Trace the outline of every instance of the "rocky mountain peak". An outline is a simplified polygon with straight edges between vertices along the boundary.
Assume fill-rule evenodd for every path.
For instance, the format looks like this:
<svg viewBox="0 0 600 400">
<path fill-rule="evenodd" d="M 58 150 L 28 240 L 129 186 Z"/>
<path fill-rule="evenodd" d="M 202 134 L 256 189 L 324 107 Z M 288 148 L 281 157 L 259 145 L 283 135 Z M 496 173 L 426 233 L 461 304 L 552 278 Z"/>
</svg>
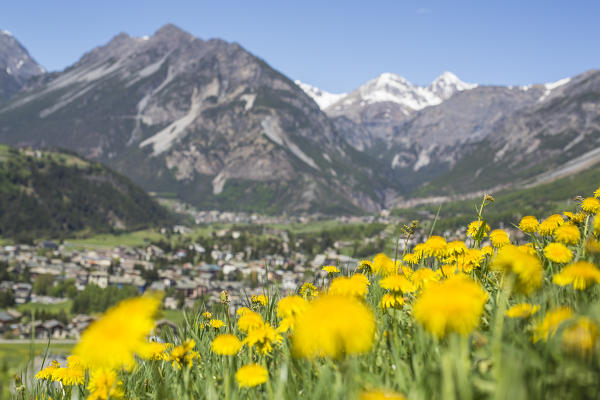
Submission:
<svg viewBox="0 0 600 400">
<path fill-rule="evenodd" d="M 40 65 L 30 56 L 28 52 L 9 31 L 1 30 L 0 33 L 0 70 L 4 70 L 9 75 L 13 76 L 18 80 L 23 81 L 33 76 L 41 74 L 46 72 L 44 68 Z"/>
</svg>

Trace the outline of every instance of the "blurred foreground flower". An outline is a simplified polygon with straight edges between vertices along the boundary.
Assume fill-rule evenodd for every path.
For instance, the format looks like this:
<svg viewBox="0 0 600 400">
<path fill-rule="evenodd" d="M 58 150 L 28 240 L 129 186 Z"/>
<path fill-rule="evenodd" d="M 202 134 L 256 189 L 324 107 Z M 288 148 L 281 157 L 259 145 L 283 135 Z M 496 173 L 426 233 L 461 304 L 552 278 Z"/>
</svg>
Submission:
<svg viewBox="0 0 600 400">
<path fill-rule="evenodd" d="M 240 387 L 253 387 L 267 382 L 268 378 L 268 373 L 267 369 L 260 365 L 256 364 L 251 364 L 239 368 L 235 375 L 236 380 Z"/>
<path fill-rule="evenodd" d="M 554 275 L 553 280 L 554 283 L 560 286 L 564 286 L 572 284 L 574 289 L 579 290 L 584 290 L 594 284 L 600 283 L 600 269 L 592 263 L 585 261 L 580 261 L 564 267 L 559 273 Z"/>
</svg>

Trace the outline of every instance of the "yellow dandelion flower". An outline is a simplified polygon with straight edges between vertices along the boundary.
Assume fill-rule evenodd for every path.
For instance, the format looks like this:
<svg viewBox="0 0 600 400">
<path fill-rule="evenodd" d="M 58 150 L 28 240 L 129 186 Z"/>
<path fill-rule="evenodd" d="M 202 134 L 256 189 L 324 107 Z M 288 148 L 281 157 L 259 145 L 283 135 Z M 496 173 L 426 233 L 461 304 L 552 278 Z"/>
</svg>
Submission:
<svg viewBox="0 0 600 400">
<path fill-rule="evenodd" d="M 242 315 L 238 320 L 238 329 L 243 332 L 248 332 L 254 329 L 261 327 L 264 323 L 261 315 L 253 311 L 249 310 Z"/>
<path fill-rule="evenodd" d="M 53 374 L 56 370 L 60 368 L 60 363 L 57 362 L 59 361 L 53 360 L 50 365 L 45 368 L 41 370 L 35 375 L 35 379 L 42 380 L 53 380 Z"/>
<path fill-rule="evenodd" d="M 477 220 L 470 223 L 467 228 L 467 236 L 473 238 L 475 238 L 480 231 L 481 229 L 482 236 L 480 237 L 486 237 L 491 228 L 490 227 L 487 223 L 482 228 L 483 221 L 479 220 Z"/>
<path fill-rule="evenodd" d="M 594 226 L 594 232 L 596 235 L 600 235 L 600 215 L 596 215 L 594 218 L 594 223 L 593 228 Z"/>
<path fill-rule="evenodd" d="M 237 308 L 236 315 L 239 317 L 243 315 L 247 312 L 255 312 L 250 309 L 251 308 L 245 307 L 240 307 L 238 310 Z"/>
<path fill-rule="evenodd" d="M 412 282 L 416 285 L 417 289 L 425 288 L 430 283 L 439 281 L 441 277 L 439 273 L 428 268 L 422 268 L 413 272 L 411 278 Z"/>
<path fill-rule="evenodd" d="M 393 260 L 383 253 L 378 253 L 374 258 L 372 265 L 372 269 L 375 274 L 386 276 L 391 274 L 396 273 L 397 270 L 396 265 Z"/>
<path fill-rule="evenodd" d="M 501 271 L 506 274 L 514 274 L 516 278 L 515 287 L 517 291 L 527 294 L 541 286 L 543 275 L 543 269 L 540 260 L 535 256 L 529 254 L 512 245 L 507 245 L 500 249 L 497 254 L 492 260 L 491 265 L 493 269 Z"/>
<path fill-rule="evenodd" d="M 322 269 L 324 271 L 331 275 L 339 273 L 340 271 L 336 266 L 330 265 L 328 266 L 323 266 Z"/>
<path fill-rule="evenodd" d="M 467 249 L 466 255 L 456 257 L 454 264 L 458 270 L 466 273 L 470 273 L 473 269 L 480 268 L 481 264 L 484 260 L 485 256 L 483 249 Z"/>
<path fill-rule="evenodd" d="M 443 337 L 450 332 L 454 332 L 464 335 L 470 334 L 479 324 L 488 295 L 478 283 L 465 276 L 457 275 L 440 283 L 432 284 L 423 290 L 422 294 L 417 299 L 413 307 L 413 313 L 416 320 L 421 323 L 426 330 L 438 337 Z"/>
<path fill-rule="evenodd" d="M 193 364 L 193 360 L 200 359 L 200 355 L 194 350 L 196 344 L 193 339 L 187 339 L 180 345 L 176 346 L 171 350 L 168 361 L 172 363 L 173 368 L 179 369 L 183 366 L 191 367 Z"/>
<path fill-rule="evenodd" d="M 152 360 L 166 360 L 167 358 L 166 352 L 168 348 L 167 344 L 162 343 L 158 342 L 148 342 L 144 348 L 140 355 L 143 359 Z"/>
<path fill-rule="evenodd" d="M 406 253 L 403 257 L 403 261 L 408 264 L 415 265 L 419 263 L 421 259 L 422 258 L 418 255 L 414 253 Z"/>
<path fill-rule="evenodd" d="M 593 196 L 596 198 L 600 198 L 600 187 L 599 187 L 594 191 Z"/>
<path fill-rule="evenodd" d="M 325 295 L 312 302 L 304 313 L 298 318 L 295 331 L 292 338 L 294 356 L 311 358 L 322 357 L 338 358 L 344 354 L 352 355 L 368 352 L 373 344 L 376 325 L 373 313 L 364 303 L 353 297 Z"/>
<path fill-rule="evenodd" d="M 60 381 L 64 386 L 83 385 L 85 380 L 85 371 L 84 367 L 81 363 L 81 360 L 76 356 L 72 355 L 67 358 L 67 367 L 55 369 L 52 374 L 52 380 L 56 381 Z"/>
<path fill-rule="evenodd" d="M 532 216 L 526 216 L 521 219 L 521 220 L 519 224 L 519 229 L 524 232 L 527 233 L 535 233 L 538 229 L 539 223 L 536 217 Z"/>
<path fill-rule="evenodd" d="M 443 237 L 434 235 L 428 238 L 424 244 L 423 251 L 423 255 L 426 257 L 431 257 L 440 258 L 444 256 L 446 252 L 446 248 L 447 242 Z"/>
<path fill-rule="evenodd" d="M 599 335 L 597 324 L 587 317 L 581 317 L 563 331 L 561 339 L 561 343 L 564 350 L 572 354 L 585 358 L 591 355 L 595 352 Z"/>
<path fill-rule="evenodd" d="M 245 365 L 238 369 L 235 375 L 235 379 L 240 387 L 254 387 L 267 382 L 268 378 L 268 373 L 267 369 L 260 365 L 256 364 L 251 364 L 249 365 Z"/>
<path fill-rule="evenodd" d="M 274 344 L 281 343 L 283 338 L 279 334 L 275 328 L 271 327 L 269 323 L 264 323 L 263 325 L 257 328 L 253 329 L 249 331 L 245 341 L 251 348 L 255 348 L 261 354 L 265 355 L 271 353 Z"/>
<path fill-rule="evenodd" d="M 213 319 L 212 318 L 212 313 L 207 311 L 206 311 L 202 313 L 203 318 L 207 320 Z"/>
<path fill-rule="evenodd" d="M 142 352 L 146 344 L 146 338 L 154 327 L 154 317 L 161 302 L 157 297 L 144 296 L 138 298 L 128 299 L 121 302 L 116 306 L 110 309 L 100 318 L 91 324 L 83 333 L 79 342 L 73 350 L 73 354 L 78 356 L 85 368 L 100 368 L 119 369 L 123 367 L 129 368 L 134 365 L 134 354 Z"/>
<path fill-rule="evenodd" d="M 582 212 L 575 213 L 569 212 L 564 212 L 563 215 L 564 215 L 568 218 L 570 222 L 574 224 L 579 225 L 583 223 L 586 217 L 586 214 Z"/>
<path fill-rule="evenodd" d="M 579 290 L 584 290 L 594 284 L 600 283 L 600 269 L 595 265 L 586 261 L 580 261 L 564 267 L 559 273 L 554 275 L 552 282 L 560 286 L 564 286 L 572 284 L 574 289 Z"/>
<path fill-rule="evenodd" d="M 318 295 L 318 291 L 314 284 L 307 282 L 305 282 L 301 287 L 299 291 L 299 294 L 306 299 L 310 299 Z"/>
<path fill-rule="evenodd" d="M 413 252 L 419 259 L 419 260 L 423 258 L 424 243 L 420 243 L 414 246 Z"/>
<path fill-rule="evenodd" d="M 541 340 L 546 341 L 550 337 L 554 335 L 562 323 L 573 317 L 573 310 L 568 307 L 559 307 L 547 312 L 543 319 L 536 324 L 533 334 L 533 343 L 537 342 Z"/>
<path fill-rule="evenodd" d="M 277 304 L 277 316 L 280 318 L 295 317 L 303 312 L 307 308 L 308 303 L 305 299 L 297 295 L 293 295 L 282 298 Z"/>
<path fill-rule="evenodd" d="M 593 254 L 600 254 L 600 240 L 594 238 L 590 238 L 586 243 L 586 251 L 587 251 Z"/>
<path fill-rule="evenodd" d="M 409 293 L 416 292 L 417 288 L 414 283 L 402 275 L 397 274 L 388 276 L 382 279 L 379 283 L 381 287 L 395 293 Z"/>
<path fill-rule="evenodd" d="M 404 302 L 403 296 L 399 294 L 389 293 L 385 293 L 382 297 L 379 306 L 384 309 L 393 308 L 399 309 L 403 306 Z"/>
<path fill-rule="evenodd" d="M 354 296 L 363 298 L 367 295 L 369 282 L 365 275 L 361 274 L 356 274 L 351 277 L 337 277 L 332 281 L 329 289 L 329 293 L 332 294 L 346 296 Z"/>
<path fill-rule="evenodd" d="M 211 344 L 211 350 L 215 353 L 221 355 L 234 355 L 238 353 L 242 346 L 242 342 L 235 336 L 231 334 L 221 334 L 214 339 Z"/>
<path fill-rule="evenodd" d="M 493 249 L 491 246 L 487 245 L 484 245 L 480 250 L 483 256 L 490 255 L 490 256 L 493 255 Z M 472 250 L 478 250 L 476 249 L 469 249 Z"/>
<path fill-rule="evenodd" d="M 222 320 L 218 319 L 211 319 L 209 322 L 212 328 L 217 329 L 219 329 L 226 325 L 225 324 Z"/>
<path fill-rule="evenodd" d="M 573 256 L 571 250 L 567 248 L 564 244 L 560 243 L 553 242 L 548 244 L 544 249 L 544 254 L 547 259 L 555 263 L 566 263 L 570 262 Z"/>
<path fill-rule="evenodd" d="M 266 307 L 268 303 L 268 297 L 263 294 L 259 294 L 261 295 L 255 295 L 251 296 L 251 301 L 253 304 L 257 304 L 263 306 L 261 307 Z"/>
<path fill-rule="evenodd" d="M 513 306 L 508 310 L 506 311 L 506 315 L 510 318 L 528 318 L 532 316 L 540 310 L 540 306 L 527 303 L 521 303 Z"/>
<path fill-rule="evenodd" d="M 537 256 L 537 253 L 532 243 L 526 243 L 528 244 L 519 245 L 517 248 L 521 251 L 532 256 Z"/>
<path fill-rule="evenodd" d="M 505 230 L 499 229 L 494 229 L 490 234 L 490 239 L 494 248 L 499 248 L 504 246 L 511 243 L 508 235 Z"/>
<path fill-rule="evenodd" d="M 371 391 L 366 391 L 361 393 L 359 400 L 406 400 L 406 398 L 401 394 L 389 391 L 377 390 L 373 390 Z"/>
<path fill-rule="evenodd" d="M 458 240 L 456 241 L 448 242 L 446 248 L 446 255 L 449 256 L 456 256 L 465 254 L 467 250 L 467 246 L 466 245 L 463 241 Z"/>
<path fill-rule="evenodd" d="M 564 220 L 562 216 L 558 214 L 553 214 L 540 223 L 538 227 L 538 231 L 540 235 L 545 236 L 552 236 L 556 228 L 564 223 Z"/>
<path fill-rule="evenodd" d="M 87 388 L 90 392 L 90 395 L 86 398 L 89 400 L 99 400 L 116 399 L 120 399 L 124 397 L 124 393 L 122 387 L 122 383 L 118 378 L 116 373 L 114 370 L 102 368 L 103 369 L 95 369 L 91 371 L 90 378 Z"/>
<path fill-rule="evenodd" d="M 588 214 L 594 214 L 598 213 L 599 210 L 600 212 L 600 200 L 594 197 L 588 197 L 582 201 L 581 206 L 582 211 Z"/>
<path fill-rule="evenodd" d="M 361 260 L 357 268 L 360 271 L 366 274 L 368 274 L 372 272 L 372 262 L 368 260 Z"/>
<path fill-rule="evenodd" d="M 555 240 L 564 244 L 571 244 L 573 245 L 578 243 L 581 235 L 578 227 L 571 223 L 565 223 L 557 228 L 554 232 L 554 236 Z"/>
</svg>

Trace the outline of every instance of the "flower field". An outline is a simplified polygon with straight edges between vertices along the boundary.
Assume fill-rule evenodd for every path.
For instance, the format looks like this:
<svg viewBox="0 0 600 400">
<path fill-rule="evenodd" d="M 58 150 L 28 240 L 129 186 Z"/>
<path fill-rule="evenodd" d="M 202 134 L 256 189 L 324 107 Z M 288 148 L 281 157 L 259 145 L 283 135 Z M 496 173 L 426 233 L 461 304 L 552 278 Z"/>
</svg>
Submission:
<svg viewBox="0 0 600 400">
<path fill-rule="evenodd" d="M 221 303 L 195 314 L 187 314 L 177 334 L 151 335 L 161 295 L 151 294 L 119 303 L 85 331 L 65 366 L 51 360 L 29 384 L 17 379 L 14 396 L 19 399 L 342 399 L 588 399 L 600 397 L 600 358 L 598 348 L 600 316 L 599 290 L 600 276 L 600 188 L 590 197 L 578 200 L 578 211 L 546 216 L 528 216 L 514 222 L 522 234 L 512 238 L 506 230 L 491 228 L 485 220 L 485 210 L 495 199 L 486 195 L 463 239 L 453 242 L 431 234 L 424 242 L 390 256 L 381 253 L 349 270 L 338 266 L 323 266 L 323 279 L 303 284 L 296 293 L 269 292 L 250 298 L 246 307 L 230 311 L 228 293 L 222 293 Z M 404 226 L 406 244 L 416 227 Z"/>
</svg>

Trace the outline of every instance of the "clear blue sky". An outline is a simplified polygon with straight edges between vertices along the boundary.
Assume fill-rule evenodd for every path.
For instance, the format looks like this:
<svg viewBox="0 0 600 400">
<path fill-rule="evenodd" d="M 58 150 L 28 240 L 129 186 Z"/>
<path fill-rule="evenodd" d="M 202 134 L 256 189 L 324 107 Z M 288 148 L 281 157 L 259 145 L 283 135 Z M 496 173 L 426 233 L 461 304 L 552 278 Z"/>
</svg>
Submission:
<svg viewBox="0 0 600 400">
<path fill-rule="evenodd" d="M 600 69 L 600 1 L 524 1 L 490 1 L 414 1 L 410 0 L 318 1 L 268 1 L 254 0 L 232 1 L 151 1 L 105 0 L 96 2 L 75 0 L 35 1 L 4 1 L 0 9 L 0 29 L 10 30 L 40 64 L 50 70 L 60 70 L 78 60 L 84 52 L 107 41 L 121 31 L 134 36 L 150 35 L 163 25 L 170 22 L 203 39 L 218 38 L 237 42 L 288 76 L 334 92 L 348 91 L 383 72 L 396 73 L 417 84 L 427 84 L 444 70 L 452 71 L 465 81 L 489 84 L 527 84 L 553 81 L 591 69 Z"/>
</svg>

